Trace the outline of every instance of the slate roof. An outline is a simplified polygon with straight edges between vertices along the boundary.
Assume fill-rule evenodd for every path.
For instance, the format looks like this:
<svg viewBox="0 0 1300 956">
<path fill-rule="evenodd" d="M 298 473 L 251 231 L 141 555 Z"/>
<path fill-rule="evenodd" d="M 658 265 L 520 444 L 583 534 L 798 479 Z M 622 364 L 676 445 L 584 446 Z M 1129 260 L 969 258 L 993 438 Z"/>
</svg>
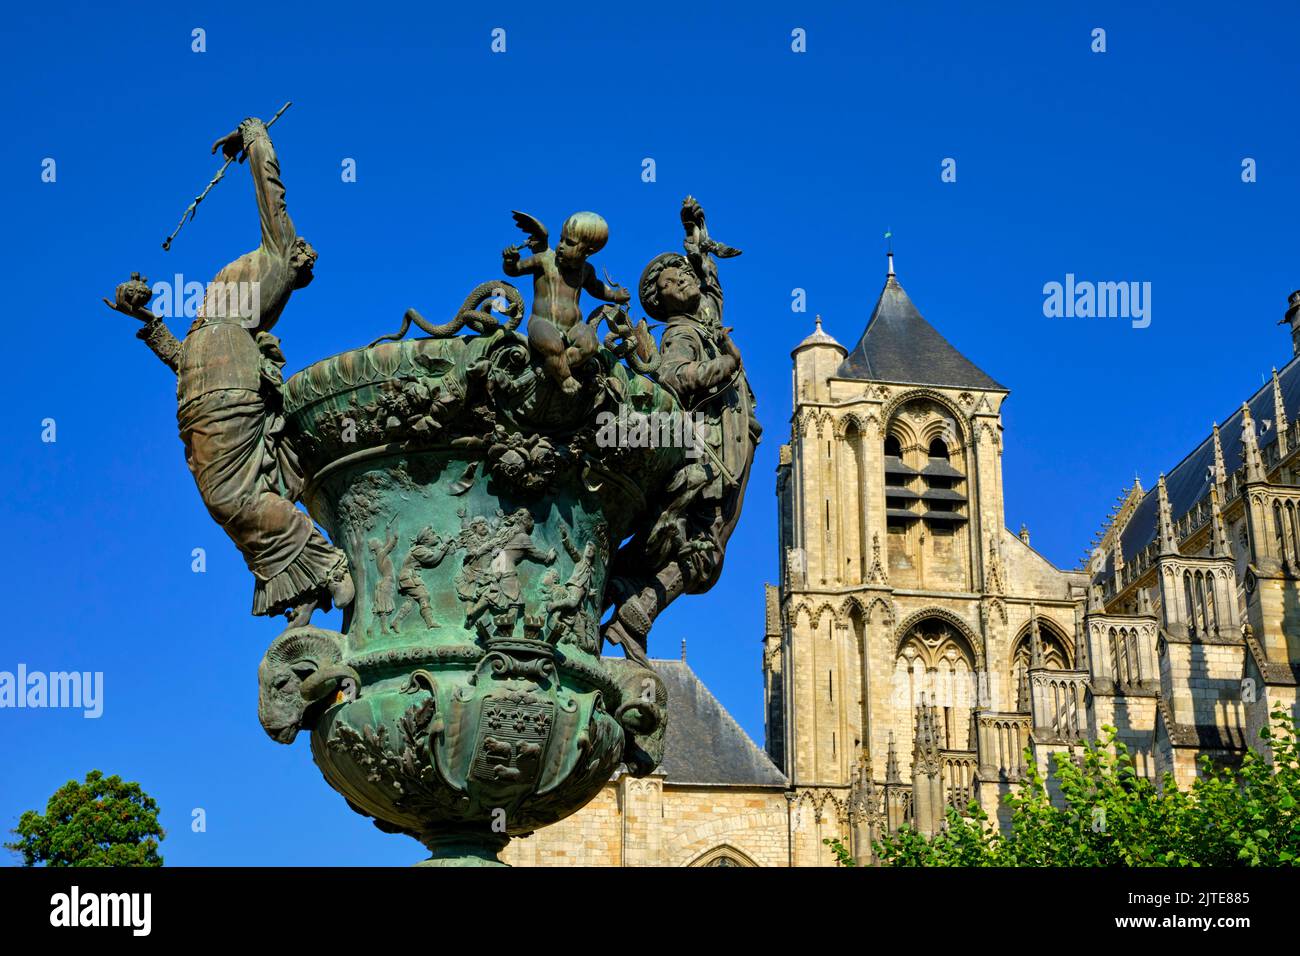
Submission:
<svg viewBox="0 0 1300 956">
<path fill-rule="evenodd" d="M 1167 492 L 1170 500 L 1172 518 L 1176 521 L 1189 512 L 1210 491 L 1210 470 L 1214 464 L 1213 438 L 1212 430 L 1201 443 L 1166 475 Z M 1127 562 L 1156 539 L 1159 503 L 1155 484 L 1137 505 L 1121 536 L 1121 548 Z M 1232 474 L 1242 466 L 1242 415 L 1239 407 L 1219 425 L 1226 472 Z M 1294 358 L 1278 374 L 1287 419 L 1292 422 L 1300 414 L 1300 362 Z M 1275 417 L 1271 378 L 1250 397 L 1248 404 L 1257 427 L 1265 421 L 1273 422 Z M 1261 450 L 1276 440 L 1276 422 L 1260 440 Z M 1104 575 L 1109 576 L 1113 571 L 1109 554 Z"/>
<path fill-rule="evenodd" d="M 838 369 L 837 377 L 897 383 L 1006 390 L 964 356 L 922 317 L 893 274 L 888 278 L 861 339 Z"/>
<path fill-rule="evenodd" d="M 660 769 L 668 784 L 709 784 L 785 788 L 789 782 L 767 754 L 755 744 L 685 662 L 678 660 L 652 660 L 652 665 L 666 685 L 669 704 L 664 756 Z"/>
</svg>

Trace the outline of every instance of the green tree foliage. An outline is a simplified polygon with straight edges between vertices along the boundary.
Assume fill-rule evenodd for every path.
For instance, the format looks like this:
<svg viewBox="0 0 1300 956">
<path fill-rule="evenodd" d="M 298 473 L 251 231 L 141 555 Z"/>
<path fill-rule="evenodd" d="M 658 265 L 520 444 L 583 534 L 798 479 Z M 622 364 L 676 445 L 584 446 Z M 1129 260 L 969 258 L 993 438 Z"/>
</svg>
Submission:
<svg viewBox="0 0 1300 956">
<path fill-rule="evenodd" d="M 55 792 L 48 801 L 45 815 L 30 810 L 23 813 L 13 832 L 19 839 L 4 846 L 21 854 L 25 865 L 100 867 L 161 866 L 163 861 L 158 852 L 159 842 L 166 835 L 158 822 L 158 805 L 134 782 L 125 782 L 118 776 L 105 777 L 99 769 L 88 772 L 84 784 L 71 780 Z"/>
<path fill-rule="evenodd" d="M 1005 798 L 1010 811 L 1010 829 L 1005 835 L 974 802 L 964 815 L 949 807 L 946 828 L 930 839 L 906 827 L 876 843 L 877 858 L 891 866 L 1292 866 L 1300 862 L 1300 749 L 1296 722 L 1282 708 L 1273 713 L 1274 729 L 1260 732 L 1274 752 L 1272 761 L 1251 748 L 1237 767 L 1216 767 L 1203 757 L 1200 776 L 1187 791 L 1180 791 L 1168 775 L 1160 786 L 1138 774 L 1126 746 L 1115 739 L 1115 728 L 1105 727 L 1102 740 L 1085 745 L 1076 755 L 1054 754 L 1054 775 L 1058 798 L 1054 804 L 1045 782 L 1029 759 L 1029 773 L 1019 792 Z"/>
</svg>

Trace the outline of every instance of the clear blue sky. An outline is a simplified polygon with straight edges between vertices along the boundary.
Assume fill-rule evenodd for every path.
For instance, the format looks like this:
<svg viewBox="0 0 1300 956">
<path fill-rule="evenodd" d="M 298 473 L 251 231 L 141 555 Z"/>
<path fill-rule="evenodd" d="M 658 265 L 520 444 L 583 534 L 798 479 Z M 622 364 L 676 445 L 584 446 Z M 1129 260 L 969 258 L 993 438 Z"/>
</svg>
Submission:
<svg viewBox="0 0 1300 956">
<path fill-rule="evenodd" d="M 203 281 L 259 239 L 246 169 L 237 166 L 166 255 L 158 244 L 217 165 L 207 147 L 244 117 L 295 103 L 274 131 L 295 223 L 321 253 L 314 285 L 295 296 L 278 329 L 292 370 L 393 329 L 407 307 L 445 317 L 473 285 L 499 274 L 500 248 L 517 240 L 509 210 L 526 209 L 556 229 L 570 211 L 595 208 L 611 222 L 611 242 L 595 262 L 629 285 L 651 256 L 680 242 L 677 207 L 688 191 L 702 200 L 717 236 L 746 250 L 724 266 L 729 321 L 746 356 L 766 433 L 722 580 L 709 596 L 684 599 L 658 622 L 651 650 L 673 657 L 686 637 L 690 663 L 760 743 L 762 585 L 777 573 L 773 471 L 790 415 L 790 350 L 811 328 L 814 311 L 847 347 L 857 341 L 884 279 L 882 232 L 892 226 L 901 281 L 925 316 L 1013 395 L 1005 407 L 1007 521 L 1057 564 L 1072 567 L 1119 491 L 1137 472 L 1148 487 L 1292 353 L 1280 319 L 1288 291 L 1300 285 L 1296 222 L 1300 184 L 1294 4 L 724 4 L 666 5 L 326 4 L 260 5 L 21 5 L 7 12 L 2 157 L 9 276 L 0 567 L 7 591 L 0 669 L 104 671 L 105 715 L 92 721 L 75 712 L 0 710 L 0 828 L 91 767 L 138 780 L 162 804 L 168 864 L 408 864 L 423 855 L 413 840 L 379 834 L 320 780 L 305 743 L 273 745 L 255 720 L 256 664 L 279 624 L 249 617 L 252 582 L 238 554 L 204 512 L 175 435 L 173 378 L 98 300 L 133 270 Z M 1042 286 L 1065 277 L 1152 282 L 1152 323 L 1043 317 Z M 207 548 L 207 574 L 190 572 L 192 548 Z M 793 288 L 807 289 L 809 313 L 791 313 Z M 1241 182 L 1242 158 L 1258 161 L 1258 183 Z M 1107 30 L 1107 53 L 1090 52 L 1092 28 Z M 192 28 L 206 29 L 207 53 L 190 52 Z M 507 53 L 489 52 L 494 27 L 506 29 Z M 207 833 L 190 832 L 193 807 L 206 809 Z M 42 419 L 57 420 L 57 443 L 41 443 Z M 940 182 L 944 158 L 957 159 L 957 183 Z M 793 28 L 807 30 L 807 53 L 790 51 Z M 344 157 L 357 160 L 358 182 L 340 181 Z M 643 158 L 657 161 L 657 183 L 641 182 Z M 57 182 L 40 181 L 44 158 L 57 161 Z"/>
</svg>

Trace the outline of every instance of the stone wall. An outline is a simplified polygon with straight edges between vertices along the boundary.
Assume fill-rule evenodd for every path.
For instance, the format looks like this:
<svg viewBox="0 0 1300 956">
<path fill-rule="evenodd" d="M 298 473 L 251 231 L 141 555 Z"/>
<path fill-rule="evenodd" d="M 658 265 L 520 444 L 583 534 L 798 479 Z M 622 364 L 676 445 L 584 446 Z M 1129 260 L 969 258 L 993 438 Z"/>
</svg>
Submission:
<svg viewBox="0 0 1300 956">
<path fill-rule="evenodd" d="M 654 775 L 640 780 L 622 774 L 607 784 L 585 809 L 526 838 L 513 839 L 502 855 L 504 862 L 518 866 L 686 866 L 707 863 L 721 855 L 740 865 L 785 866 L 788 860 L 788 808 L 783 790 L 718 786 L 675 786 Z"/>
</svg>

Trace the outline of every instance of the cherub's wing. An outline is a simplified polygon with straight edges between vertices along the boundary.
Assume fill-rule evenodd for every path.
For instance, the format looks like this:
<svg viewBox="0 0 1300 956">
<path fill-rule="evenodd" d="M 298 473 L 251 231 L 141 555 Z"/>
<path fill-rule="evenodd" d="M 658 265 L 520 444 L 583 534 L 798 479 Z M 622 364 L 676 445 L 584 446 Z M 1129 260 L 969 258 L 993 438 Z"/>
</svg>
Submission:
<svg viewBox="0 0 1300 956">
<path fill-rule="evenodd" d="M 539 253 L 547 249 L 549 240 L 546 228 L 534 217 L 526 213 L 518 211 L 512 211 L 513 218 L 517 226 L 530 237 L 526 245 L 535 253 Z"/>
</svg>

